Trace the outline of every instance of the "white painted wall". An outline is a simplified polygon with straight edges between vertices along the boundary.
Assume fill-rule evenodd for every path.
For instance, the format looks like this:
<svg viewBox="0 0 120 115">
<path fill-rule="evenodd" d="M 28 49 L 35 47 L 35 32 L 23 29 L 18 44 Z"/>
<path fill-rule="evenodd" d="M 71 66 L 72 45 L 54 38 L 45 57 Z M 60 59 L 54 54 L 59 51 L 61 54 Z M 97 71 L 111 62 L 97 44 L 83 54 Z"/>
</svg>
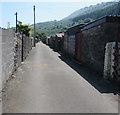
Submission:
<svg viewBox="0 0 120 115">
<path fill-rule="evenodd" d="M 105 79 L 109 79 L 114 78 L 113 73 L 114 71 L 113 66 L 115 65 L 114 60 L 114 55 L 113 55 L 115 52 L 115 48 L 114 50 L 115 44 L 115 42 L 110 42 L 106 44 L 105 51 L 104 67 L 104 77 Z M 119 59 L 118 65 L 117 69 L 118 67 L 118 73 L 120 76 L 120 69 L 119 71 L 120 65 L 119 61 L 120 63 L 120 61 Z M 118 47 L 120 47 L 120 43 L 118 43 Z M 119 53 L 120 55 L 120 50 Z"/>
<path fill-rule="evenodd" d="M 14 33 L 13 31 L 0 29 L 0 39 L 2 39 L 0 42 L 1 46 L 0 51 L 1 49 L 0 53 L 1 51 L 2 53 L 0 61 L 0 72 L 2 73 L 1 75 L 3 76 L 0 76 L 2 80 L 1 80 L 3 84 L 4 84 L 4 83 L 9 77 L 12 73 L 14 68 Z"/>
</svg>

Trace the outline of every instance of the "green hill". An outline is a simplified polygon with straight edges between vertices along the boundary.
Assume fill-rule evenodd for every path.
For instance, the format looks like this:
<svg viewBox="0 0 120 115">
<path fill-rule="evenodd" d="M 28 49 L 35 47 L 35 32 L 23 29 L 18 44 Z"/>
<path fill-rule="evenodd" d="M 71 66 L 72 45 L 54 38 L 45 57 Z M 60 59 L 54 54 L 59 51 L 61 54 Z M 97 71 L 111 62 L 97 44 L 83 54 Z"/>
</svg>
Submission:
<svg viewBox="0 0 120 115">
<path fill-rule="evenodd" d="M 41 23 L 37 23 L 36 26 L 36 31 L 40 32 L 41 33 L 46 33 L 47 36 L 50 36 L 54 34 L 59 32 L 63 32 L 67 30 L 68 28 L 76 25 L 82 23 L 87 23 L 96 19 L 102 17 L 106 15 L 120 15 L 120 2 L 105 2 L 107 3 L 103 3 L 87 7 L 80 9 L 72 13 L 72 14 L 65 18 L 59 21 L 53 20 L 55 21 L 50 21 Z"/>
</svg>

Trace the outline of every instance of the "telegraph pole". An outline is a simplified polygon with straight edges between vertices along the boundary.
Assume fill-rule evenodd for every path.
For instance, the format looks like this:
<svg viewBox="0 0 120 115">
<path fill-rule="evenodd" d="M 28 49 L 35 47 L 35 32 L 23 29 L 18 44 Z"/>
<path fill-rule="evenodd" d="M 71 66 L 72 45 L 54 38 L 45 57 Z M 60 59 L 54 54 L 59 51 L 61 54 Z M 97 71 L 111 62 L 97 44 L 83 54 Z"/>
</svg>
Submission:
<svg viewBox="0 0 120 115">
<path fill-rule="evenodd" d="M 35 35 L 35 6 L 33 6 L 34 16 L 34 48 L 36 46 L 36 42 Z"/>
<path fill-rule="evenodd" d="M 7 29 L 10 29 L 10 22 L 8 22 L 7 27 Z"/>
<path fill-rule="evenodd" d="M 17 12 L 15 13 L 16 17 L 16 34 L 17 32 Z"/>
</svg>

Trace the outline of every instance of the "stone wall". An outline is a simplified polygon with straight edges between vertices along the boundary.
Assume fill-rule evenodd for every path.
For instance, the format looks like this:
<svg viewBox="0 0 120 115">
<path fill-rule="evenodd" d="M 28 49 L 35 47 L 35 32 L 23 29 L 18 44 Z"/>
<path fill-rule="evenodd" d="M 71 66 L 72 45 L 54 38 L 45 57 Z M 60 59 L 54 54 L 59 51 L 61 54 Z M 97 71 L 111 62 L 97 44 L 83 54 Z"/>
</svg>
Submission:
<svg viewBox="0 0 120 115">
<path fill-rule="evenodd" d="M 14 62 L 15 68 L 16 70 L 18 66 L 19 67 L 22 61 L 24 61 L 27 57 L 29 53 L 32 48 L 32 39 L 28 37 L 27 37 L 24 35 L 17 33 L 14 40 Z"/>
<path fill-rule="evenodd" d="M 23 41 L 22 39 L 23 51 L 23 62 L 25 60 L 29 53 L 32 48 L 32 42 L 31 38 L 27 37 L 24 35 L 22 37 Z"/>
<path fill-rule="evenodd" d="M 108 42 L 105 47 L 105 53 L 104 66 L 104 74 L 103 74 L 105 79 L 113 79 L 113 73 L 114 69 L 113 68 L 114 62 L 114 58 L 113 53 L 115 53 L 115 51 L 113 47 L 115 47 L 115 42 Z"/>
<path fill-rule="evenodd" d="M 0 28 L 1 33 L 0 31 L 0 37 L 1 39 L 0 44 L 2 44 L 2 48 L 0 49 L 2 53 L 2 58 L 0 59 L 2 59 L 0 63 L 3 63 L 1 64 L 0 65 L 0 69 L 1 69 L 0 71 L 2 71 L 1 76 L 2 74 L 2 81 L 3 85 L 4 83 L 9 77 L 12 73 L 14 69 L 14 32 L 9 30 L 1 29 Z"/>
<path fill-rule="evenodd" d="M 3 86 L 6 81 L 20 65 L 22 60 L 23 61 L 24 61 L 28 55 L 30 51 L 32 48 L 32 42 L 31 38 L 27 37 L 24 35 L 18 34 L 20 33 L 15 34 L 12 30 L 0 29 L 0 91 L 2 88 L 2 84 Z"/>
<path fill-rule="evenodd" d="M 22 59 L 22 35 L 17 33 L 15 36 L 14 41 L 14 64 L 15 70 L 20 66 Z"/>
<path fill-rule="evenodd" d="M 84 31 L 82 31 L 82 57 L 81 61 L 86 65 L 102 74 L 103 73 L 104 63 L 105 47 L 106 43 L 109 42 L 114 42 L 115 40 L 115 38 L 118 33 L 118 25 L 120 28 L 120 24 L 114 23 L 105 23 L 101 25 L 99 25 L 97 26 Z"/>
<path fill-rule="evenodd" d="M 104 67 L 104 78 L 107 79 L 115 79 L 119 81 L 120 81 L 120 57 L 119 59 L 120 53 L 120 42 L 118 42 L 118 48 L 116 48 L 116 43 L 114 42 L 108 42 L 106 45 L 105 50 L 106 48 L 105 52 Z"/>
</svg>

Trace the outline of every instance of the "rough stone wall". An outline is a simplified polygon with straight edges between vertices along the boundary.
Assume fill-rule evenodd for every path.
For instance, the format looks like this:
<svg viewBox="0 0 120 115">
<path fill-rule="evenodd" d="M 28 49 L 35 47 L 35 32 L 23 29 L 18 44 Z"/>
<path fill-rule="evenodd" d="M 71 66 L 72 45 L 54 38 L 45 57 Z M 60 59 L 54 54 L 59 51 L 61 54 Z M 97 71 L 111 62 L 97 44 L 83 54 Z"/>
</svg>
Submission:
<svg viewBox="0 0 120 115">
<path fill-rule="evenodd" d="M 120 81 L 120 42 L 115 42 L 115 47 L 113 47 L 114 51 L 113 56 L 114 58 L 113 62 L 113 66 L 112 66 L 114 71 L 113 72 L 113 77 L 118 81 Z"/>
<path fill-rule="evenodd" d="M 105 52 L 104 67 L 104 78 L 107 79 L 115 79 L 119 81 L 120 81 L 120 57 L 119 59 L 120 53 L 120 42 L 118 42 L 118 48 L 116 48 L 116 43 L 114 42 L 108 42 L 106 45 L 105 50 L 106 48 Z"/>
<path fill-rule="evenodd" d="M 34 37 L 30 36 L 31 42 L 32 47 L 34 47 Z"/>
<path fill-rule="evenodd" d="M 28 55 L 30 51 L 32 48 L 32 39 L 28 37 L 27 37 L 24 35 L 18 33 L 15 35 L 14 42 L 14 65 L 15 71 L 20 65 L 22 60 L 23 61 L 24 61 Z"/>
<path fill-rule="evenodd" d="M 114 62 L 114 58 L 113 53 L 115 53 L 115 51 L 113 47 L 115 47 L 115 42 L 108 42 L 105 47 L 105 53 L 104 66 L 104 74 L 103 74 L 105 79 L 112 79 L 113 77 L 113 70 L 114 72 L 113 68 Z"/>
<path fill-rule="evenodd" d="M 30 38 L 25 36 L 26 35 L 21 36 L 24 38 L 22 38 L 23 40 L 23 60 L 25 60 L 29 53 L 32 48 L 32 42 Z"/>
<path fill-rule="evenodd" d="M 22 38 L 21 34 L 16 33 L 18 34 L 15 35 L 14 42 L 14 66 L 15 70 L 20 66 L 22 59 Z"/>
<path fill-rule="evenodd" d="M 23 36 L 23 42 L 22 39 L 22 35 L 18 33 L 16 34 L 12 31 L 10 30 L 0 29 L 0 59 L 1 57 L 0 62 L 0 81 L 1 79 L 0 86 L 0 91 L 2 88 L 2 84 L 3 86 L 5 82 L 13 73 L 20 65 L 22 60 L 22 44 L 23 46 L 23 59 L 27 59 L 25 58 L 29 55 L 28 54 L 32 48 L 32 43 L 31 39 L 25 36 Z"/>
<path fill-rule="evenodd" d="M 9 30 L 5 30 L 1 29 L 3 30 L 0 29 L 0 31 L 3 31 L 1 32 L 0 33 L 1 38 L 0 36 L 1 39 L 2 37 L 2 41 L 1 40 L 0 42 L 2 42 L 2 60 L 2 64 L 0 64 L 1 67 L 0 67 L 2 70 L 2 81 L 3 85 L 4 83 L 9 77 L 12 73 L 14 69 L 14 32 Z"/>
<path fill-rule="evenodd" d="M 106 43 L 109 42 L 114 42 L 115 40 L 115 38 L 118 33 L 117 30 L 118 32 L 118 24 L 116 23 L 104 23 L 104 24 L 94 27 L 84 31 L 82 31 L 82 54 L 81 61 L 86 65 L 92 68 L 97 71 L 101 74 L 103 73 L 104 63 L 105 47 Z M 119 26 L 120 28 L 120 23 Z"/>
</svg>

